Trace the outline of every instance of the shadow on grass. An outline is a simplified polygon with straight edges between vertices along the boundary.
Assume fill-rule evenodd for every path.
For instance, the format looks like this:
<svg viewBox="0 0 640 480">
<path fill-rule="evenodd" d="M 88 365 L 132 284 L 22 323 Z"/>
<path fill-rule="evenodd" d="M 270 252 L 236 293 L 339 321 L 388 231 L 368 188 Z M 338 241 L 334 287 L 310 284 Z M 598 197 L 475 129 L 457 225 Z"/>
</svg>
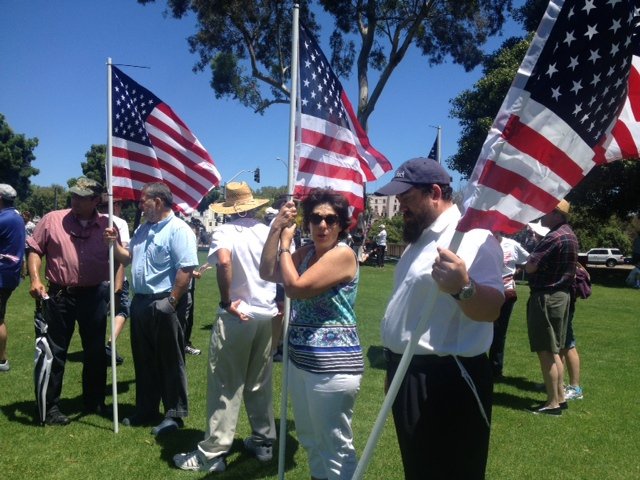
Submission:
<svg viewBox="0 0 640 480">
<path fill-rule="evenodd" d="M 273 459 L 268 462 L 260 462 L 251 454 L 244 449 L 243 440 L 239 438 L 235 438 L 230 450 L 227 455 L 227 469 L 224 473 L 225 478 L 232 479 L 262 478 L 276 476 L 278 472 L 278 441 L 274 442 Z M 173 461 L 173 456 L 179 453 L 194 451 L 197 447 L 197 443 L 203 439 L 203 432 L 195 429 L 183 429 L 168 435 L 156 437 L 156 441 L 162 448 L 161 457 L 171 468 L 175 468 Z M 294 421 L 287 420 L 287 431 L 285 461 L 285 471 L 295 469 L 296 465 L 294 459 L 299 443 L 290 432 L 294 430 Z M 206 474 L 202 478 L 210 478 L 221 474 Z M 279 426 L 279 418 L 274 422 Z"/>
<path fill-rule="evenodd" d="M 383 357 L 383 346 L 375 346 L 373 345 L 368 348 L 366 355 L 369 362 L 371 368 L 383 370 L 386 370 L 386 362 Z"/>
<path fill-rule="evenodd" d="M 493 406 L 499 406 L 513 410 L 520 411 L 526 411 L 534 405 L 541 403 L 541 399 L 527 396 L 516 395 L 504 392 L 494 392 L 493 397 Z"/>
<path fill-rule="evenodd" d="M 542 391 L 538 388 L 538 384 L 524 377 L 504 376 L 500 380 L 496 380 L 495 383 L 499 383 L 511 386 L 521 390 L 533 392 L 538 392 Z"/>
<path fill-rule="evenodd" d="M 20 401 L 0 406 L 0 410 L 7 418 L 11 422 L 16 422 L 24 425 L 35 426 L 40 425 L 38 412 L 34 393 L 34 400 Z M 78 395 L 72 398 L 62 397 L 59 402 L 59 409 L 73 421 L 81 421 L 85 417 L 89 417 L 94 414 L 84 413 L 82 395 Z M 135 405 L 119 404 L 119 415 L 120 421 L 123 417 L 123 411 L 127 413 L 133 413 Z M 134 381 L 128 381 L 118 382 L 118 392 L 124 392 L 129 390 L 130 386 Z M 107 385 L 107 400 L 111 395 L 111 385 Z"/>
<path fill-rule="evenodd" d="M 493 401 L 494 406 L 499 406 L 513 410 L 526 411 L 532 406 L 541 402 L 539 395 L 545 392 L 539 388 L 539 384 L 524 377 L 504 376 L 495 384 L 501 384 L 516 388 L 521 391 L 526 392 L 524 396 L 505 392 L 496 392 L 494 388 Z M 533 396 L 529 394 L 537 394 L 537 396 Z"/>
</svg>

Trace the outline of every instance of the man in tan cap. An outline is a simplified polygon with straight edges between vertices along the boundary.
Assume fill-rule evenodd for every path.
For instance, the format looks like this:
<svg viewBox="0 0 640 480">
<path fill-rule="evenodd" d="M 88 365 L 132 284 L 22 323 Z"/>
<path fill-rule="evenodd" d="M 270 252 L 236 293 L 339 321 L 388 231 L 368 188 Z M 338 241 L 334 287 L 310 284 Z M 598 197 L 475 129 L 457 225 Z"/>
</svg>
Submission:
<svg viewBox="0 0 640 480">
<path fill-rule="evenodd" d="M 529 275 L 530 297 L 527 308 L 527 319 L 529 339 L 531 351 L 537 353 L 541 368 L 547 395 L 547 399 L 545 403 L 532 409 L 533 413 L 539 414 L 560 415 L 567 406 L 564 395 L 563 384 L 563 366 L 559 351 L 564 348 L 570 307 L 570 291 L 575 277 L 578 252 L 577 238 L 568 223 L 570 204 L 565 200 L 561 200 L 553 210 L 542 217 L 541 224 L 550 230 L 532 251 L 525 266 L 525 270 Z"/>
<path fill-rule="evenodd" d="M 28 269 L 31 281 L 30 294 L 37 299 L 49 296 L 48 334 L 53 354 L 53 360 L 47 394 L 47 410 L 45 422 L 50 425 L 65 425 L 69 423 L 68 417 L 61 412 L 58 406 L 61 394 L 68 347 L 77 321 L 83 348 L 83 368 L 82 377 L 84 413 L 110 414 L 105 406 L 106 369 L 107 364 L 104 352 L 104 339 L 106 332 L 107 300 L 104 290 L 98 287 L 109 279 L 109 260 L 108 249 L 102 238 L 104 229 L 108 226 L 108 217 L 98 214 L 97 207 L 101 197 L 102 185 L 91 179 L 81 176 L 69 190 L 71 194 L 71 208 L 53 211 L 43 217 L 27 241 L 29 249 L 28 260 Z M 49 284 L 46 288 L 40 277 L 43 256 L 46 256 L 45 277 Z"/>
<path fill-rule="evenodd" d="M 244 441 L 245 449 L 261 461 L 272 460 L 273 443 L 276 437 L 272 398 L 272 357 L 271 353 L 272 333 L 271 321 L 279 313 L 275 301 L 276 285 L 260 279 L 259 270 L 261 254 L 270 228 L 253 217 L 255 211 L 269 200 L 254 198 L 250 189 L 245 183 L 232 182 L 226 186 L 225 200 L 210 206 L 214 212 L 231 216 L 230 221 L 216 228 L 212 234 L 208 263 L 216 266 L 220 300 L 217 318 L 212 330 L 209 360 L 207 402 L 207 427 L 204 440 L 198 443 L 196 451 L 174 455 L 174 463 L 179 469 L 206 472 L 220 472 L 226 469 L 225 457 L 232 446 L 240 407 L 243 398 L 253 434 Z"/>
</svg>

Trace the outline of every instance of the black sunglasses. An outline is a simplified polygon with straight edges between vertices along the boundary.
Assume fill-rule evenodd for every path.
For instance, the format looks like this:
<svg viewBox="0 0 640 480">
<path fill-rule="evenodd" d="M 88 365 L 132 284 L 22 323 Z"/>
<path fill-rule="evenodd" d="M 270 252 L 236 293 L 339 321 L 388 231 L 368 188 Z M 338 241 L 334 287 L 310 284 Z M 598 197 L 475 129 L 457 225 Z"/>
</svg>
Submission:
<svg viewBox="0 0 640 480">
<path fill-rule="evenodd" d="M 328 226 L 332 226 L 338 223 L 339 219 L 338 215 L 334 214 L 331 214 L 324 216 L 317 213 L 312 213 L 309 218 L 310 223 L 314 225 L 319 225 L 324 220 Z"/>
</svg>

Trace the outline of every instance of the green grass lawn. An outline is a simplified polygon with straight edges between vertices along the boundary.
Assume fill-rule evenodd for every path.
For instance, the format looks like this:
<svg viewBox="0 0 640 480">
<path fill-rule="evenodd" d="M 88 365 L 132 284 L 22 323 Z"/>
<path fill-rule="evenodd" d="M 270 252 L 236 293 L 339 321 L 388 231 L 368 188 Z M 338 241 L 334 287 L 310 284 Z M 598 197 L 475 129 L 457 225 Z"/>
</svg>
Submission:
<svg viewBox="0 0 640 480">
<path fill-rule="evenodd" d="M 540 375 L 537 357 L 529 352 L 524 311 L 529 289 L 523 284 L 518 286 L 519 299 L 515 306 L 508 335 L 504 382 L 496 385 L 491 445 L 487 479 L 640 479 L 638 400 L 640 391 L 637 377 L 638 363 L 640 292 L 613 285 L 594 285 L 592 298 L 578 302 L 575 329 L 582 362 L 582 381 L 586 398 L 571 402 L 569 411 L 560 417 L 539 417 L 526 412 L 526 407 L 544 399 L 544 394 L 535 390 Z M 7 317 L 11 371 L 0 375 L 0 479 L 139 479 L 205 478 L 203 474 L 179 471 L 172 466 L 171 458 L 175 453 L 193 449 L 204 429 L 207 349 L 210 331 L 219 299 L 214 275 L 211 270 L 199 281 L 196 291 L 196 321 L 191 341 L 204 351 L 201 356 L 187 358 L 190 394 L 190 415 L 183 430 L 156 440 L 146 428 L 122 427 L 115 435 L 111 421 L 99 417 L 81 415 L 81 353 L 78 335 L 74 336 L 66 371 L 61 409 L 73 419 L 68 427 L 36 427 L 32 374 L 34 346 L 33 303 L 28 294 L 28 281 L 15 291 L 9 303 Z M 393 266 L 389 264 L 384 270 L 363 266 L 357 306 L 360 334 L 366 354 L 366 369 L 354 417 L 355 440 L 358 451 L 362 452 L 382 402 L 383 367 L 378 326 L 391 290 Z M 236 439 L 226 473 L 211 475 L 229 479 L 277 479 L 277 461 L 264 465 L 243 452 L 240 441 L 250 433 L 246 415 L 242 411 L 236 434 Z M 388 421 L 365 477 L 369 479 L 403 479 L 402 467 L 392 423 Z M 118 344 L 118 351 L 125 359 L 125 364 L 117 369 L 120 412 L 120 419 L 132 412 L 135 396 L 134 376 L 127 328 Z M 288 413 L 286 479 L 309 479 L 305 453 L 297 443 L 291 412 Z M 281 364 L 276 364 L 274 372 L 275 420 L 279 423 L 281 381 Z M 111 389 L 111 373 L 109 369 L 109 393 Z"/>
</svg>

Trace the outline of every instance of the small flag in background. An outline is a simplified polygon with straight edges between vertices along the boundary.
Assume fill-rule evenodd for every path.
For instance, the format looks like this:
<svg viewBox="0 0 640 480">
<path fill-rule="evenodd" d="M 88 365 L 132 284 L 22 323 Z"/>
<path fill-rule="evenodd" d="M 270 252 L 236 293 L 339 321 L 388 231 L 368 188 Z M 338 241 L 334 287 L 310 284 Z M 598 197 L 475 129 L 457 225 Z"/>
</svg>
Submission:
<svg viewBox="0 0 640 480">
<path fill-rule="evenodd" d="M 439 161 L 438 143 L 438 139 L 437 136 L 430 151 L 428 157 L 434 160 Z"/>
<path fill-rule="evenodd" d="M 114 196 L 131 200 L 138 200 L 143 185 L 149 182 L 163 182 L 168 185 L 173 195 L 176 208 L 186 214 L 191 213 L 210 190 L 220 182 L 220 175 L 214 164 L 213 160 L 195 136 L 170 107 L 148 90 L 138 84 L 116 67 L 112 66 L 112 154 L 113 168 L 112 183 Z"/>
<path fill-rule="evenodd" d="M 374 180 L 393 168 L 388 160 L 372 147 L 366 134 L 359 123 L 345 92 L 319 47 L 308 33 L 304 26 L 300 25 L 299 39 L 300 113 L 297 120 L 299 135 L 297 147 L 297 175 L 294 193 L 295 197 L 303 197 L 312 189 L 318 187 L 330 187 L 346 196 L 353 209 L 352 215 L 354 219 L 364 210 L 364 182 Z"/>
<path fill-rule="evenodd" d="M 518 231 L 527 223 L 552 210 L 557 204 L 597 163 L 608 135 L 617 119 L 627 95 L 627 86 L 633 50 L 635 19 L 635 0 L 614 0 L 598 2 L 579 0 L 552 0 L 490 131 L 470 180 L 465 197 L 466 211 L 457 228 L 463 232 L 473 228 L 488 228 L 510 233 Z"/>
</svg>

